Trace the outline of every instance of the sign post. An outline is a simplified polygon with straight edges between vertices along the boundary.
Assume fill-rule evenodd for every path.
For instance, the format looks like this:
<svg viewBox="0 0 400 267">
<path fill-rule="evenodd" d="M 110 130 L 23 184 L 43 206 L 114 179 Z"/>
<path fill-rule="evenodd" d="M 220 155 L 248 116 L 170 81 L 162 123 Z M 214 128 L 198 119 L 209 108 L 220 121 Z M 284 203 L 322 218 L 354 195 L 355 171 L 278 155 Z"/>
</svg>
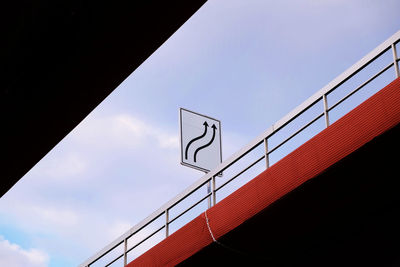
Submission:
<svg viewBox="0 0 400 267">
<path fill-rule="evenodd" d="M 180 131 L 181 153 L 181 164 L 204 172 L 206 173 L 218 166 L 222 161 L 221 127 L 221 123 L 219 120 L 186 109 L 180 108 Z M 208 185 L 208 193 L 212 192 L 210 182 Z M 209 199 L 209 207 L 211 207 L 211 196 Z"/>
</svg>

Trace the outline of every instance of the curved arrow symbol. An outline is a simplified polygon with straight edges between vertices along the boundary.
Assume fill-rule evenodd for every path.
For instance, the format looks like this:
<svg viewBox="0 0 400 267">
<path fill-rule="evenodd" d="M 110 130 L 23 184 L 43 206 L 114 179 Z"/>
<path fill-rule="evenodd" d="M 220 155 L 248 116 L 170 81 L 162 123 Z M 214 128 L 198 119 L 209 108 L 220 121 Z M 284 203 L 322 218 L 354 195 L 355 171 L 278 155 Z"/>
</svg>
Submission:
<svg viewBox="0 0 400 267">
<path fill-rule="evenodd" d="M 190 145 L 194 142 L 204 137 L 207 133 L 207 129 L 209 126 L 206 121 L 202 124 L 204 125 L 204 130 L 203 134 L 191 140 L 187 145 L 185 151 L 185 159 L 189 158 L 188 157 L 188 150 Z"/>
<path fill-rule="evenodd" d="M 201 150 L 209 146 L 210 145 L 211 145 L 215 138 L 215 134 L 217 127 L 216 128 L 215 124 L 212 125 L 213 131 L 213 135 L 210 141 L 206 144 L 200 147 L 195 151 L 194 156 L 194 162 L 196 162 L 197 153 Z"/>
</svg>

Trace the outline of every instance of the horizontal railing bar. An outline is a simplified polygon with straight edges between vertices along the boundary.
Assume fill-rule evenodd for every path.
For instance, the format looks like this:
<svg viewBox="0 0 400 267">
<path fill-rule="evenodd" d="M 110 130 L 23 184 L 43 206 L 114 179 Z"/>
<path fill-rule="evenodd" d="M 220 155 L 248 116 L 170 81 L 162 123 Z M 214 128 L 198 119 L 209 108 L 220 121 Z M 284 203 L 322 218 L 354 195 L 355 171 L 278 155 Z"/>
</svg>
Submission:
<svg viewBox="0 0 400 267">
<path fill-rule="evenodd" d="M 229 163 L 225 166 L 218 172 L 216 172 L 213 176 L 217 176 L 231 166 L 235 163 L 237 162 L 249 153 L 251 152 L 257 147 L 263 143 L 263 140 L 257 142 L 252 148 L 245 152 L 242 152 L 240 156 L 240 157 L 236 158 L 238 159 Z M 210 177 L 211 179 L 212 177 L 212 176 Z"/>
<path fill-rule="evenodd" d="M 122 235 L 117 239 L 113 242 L 104 248 L 103 247 L 104 252 L 100 253 L 100 251 L 97 256 L 98 257 L 92 257 L 95 259 L 85 264 L 81 264 L 80 267 L 82 267 L 90 265 L 94 263 L 103 257 L 118 246 L 122 244 L 124 240 L 129 238 L 160 217 L 163 213 L 162 213 L 157 216 L 151 217 L 149 216 L 144 220 L 138 224 L 133 227 L 128 231 Z M 149 218 L 151 219 L 149 220 L 145 220 Z"/>
<path fill-rule="evenodd" d="M 155 234 L 157 233 L 165 227 L 166 226 L 161 226 L 161 227 L 151 234 L 141 241 L 131 248 L 126 251 L 126 255 L 128 253 L 141 244 L 150 238 Z M 105 267 L 109 266 L 124 256 L 125 252 L 124 252 L 112 260 L 112 261 L 105 265 Z"/>
<path fill-rule="evenodd" d="M 356 74 L 363 69 L 373 61 L 391 48 L 391 44 L 400 39 L 400 31 L 398 31 L 388 39 L 373 50 L 355 64 L 349 68 L 321 90 L 322 92 L 325 91 L 325 94 L 329 94 L 333 90 L 340 85 L 345 82 Z"/>
<path fill-rule="evenodd" d="M 153 222 L 162 216 L 165 211 L 164 212 L 159 214 L 147 222 L 146 224 L 139 228 L 135 231 L 126 236 L 127 237 L 123 239 L 128 239 L 140 231 Z"/>
<path fill-rule="evenodd" d="M 117 246 L 122 243 L 124 239 L 131 236 L 138 231 L 163 214 L 168 209 L 174 206 L 200 187 L 212 179 L 212 177 L 217 175 L 246 155 L 256 147 L 263 142 L 264 139 L 269 137 L 278 131 L 297 117 L 311 106 L 321 99 L 322 95 L 328 94 L 353 76 L 375 59 L 380 56 L 390 48 L 392 44 L 398 43 L 400 39 L 400 30 L 393 35 L 336 78 L 309 98 L 296 108 L 270 127 L 263 133 L 253 140 L 247 145 L 233 155 L 227 160 L 218 165 L 215 169 L 211 171 L 202 177 L 193 184 L 179 194 L 143 220 L 93 256 L 79 266 L 87 266 L 95 262 Z"/>
<path fill-rule="evenodd" d="M 311 105 L 319 99 L 325 94 L 329 94 L 333 90 L 352 77 L 366 66 L 371 62 L 384 53 L 390 48 L 392 43 L 398 42 L 400 38 L 400 30 L 393 35 L 365 56 L 364 57 L 341 74 L 301 104 L 272 126 L 275 130 L 279 129 L 288 123 L 288 121 L 302 110 L 307 107 Z"/>
<path fill-rule="evenodd" d="M 161 226 L 155 231 L 151 234 L 149 235 L 138 243 L 136 244 L 132 247 L 127 250 L 126 253 L 128 253 L 143 243 L 156 234 L 162 230 L 165 226 L 166 225 L 163 225 Z"/>
<path fill-rule="evenodd" d="M 297 107 L 276 123 L 273 125 L 274 131 L 273 133 L 275 133 L 284 127 L 289 123 L 299 116 L 309 108 L 321 99 L 324 94 L 328 95 L 330 93 L 339 86 L 348 80 L 356 74 L 363 69 L 369 64 L 384 53 L 389 50 L 394 39 L 397 40 L 400 38 L 400 31 L 399 31 L 391 37 L 360 60 L 340 75 L 335 79 Z"/>
<path fill-rule="evenodd" d="M 118 260 L 122 258 L 124 254 L 119 255 L 117 258 L 116 258 L 104 266 L 107 267 L 111 265 L 117 261 Z"/>
<path fill-rule="evenodd" d="M 365 64 L 360 67 L 360 68 L 356 70 L 350 75 L 349 75 L 345 78 L 339 83 L 326 92 L 326 95 L 328 95 L 338 87 L 346 82 L 357 74 L 365 68 L 377 58 L 379 57 L 389 50 L 390 50 L 390 46 L 387 47 L 387 48 L 383 50 L 378 54 L 374 57 L 369 60 L 369 61 L 363 63 Z"/>
<path fill-rule="evenodd" d="M 263 159 L 265 158 L 265 155 L 263 155 L 254 162 L 248 166 L 240 172 L 233 177 L 226 181 L 221 185 L 215 189 L 215 193 L 216 192 L 223 187 L 242 174 L 255 165 Z"/>
<path fill-rule="evenodd" d="M 339 105 L 354 94 L 364 87 L 380 75 L 392 67 L 395 64 L 392 62 L 378 72 L 366 81 L 360 85 L 355 89 L 349 93 L 344 97 L 335 103 L 335 104 L 328 108 L 328 111 L 330 111 Z"/>
<path fill-rule="evenodd" d="M 184 200 L 192 194 L 198 190 L 207 183 L 211 180 L 211 177 L 205 181 L 199 185 L 199 186 L 189 193 L 183 198 L 181 200 L 177 201 L 172 205 L 171 204 L 170 208 L 176 207 L 175 206 Z"/>
<path fill-rule="evenodd" d="M 179 218 L 187 212 L 199 204 L 203 201 L 207 199 L 207 198 L 211 196 L 211 193 L 208 193 L 208 194 L 199 200 L 194 204 L 182 212 L 171 220 L 170 220 L 168 224 L 170 224 Z"/>
<path fill-rule="evenodd" d="M 324 112 L 322 112 L 316 117 L 312 120 L 306 124 L 294 133 L 276 146 L 272 149 L 271 149 L 266 153 L 269 155 L 294 137 L 308 127 L 319 119 L 323 116 L 324 116 Z"/>
<path fill-rule="evenodd" d="M 267 136 L 267 138 L 275 134 L 290 123 L 296 119 L 309 109 L 312 107 L 322 99 L 322 95 L 317 98 L 313 99 L 313 101 L 307 101 L 303 102 L 303 104 L 298 107 L 299 109 L 296 114 L 294 114 L 285 120 L 281 122 L 282 121 L 279 121 L 273 125 L 274 129 L 273 133 L 269 136 Z"/>
<path fill-rule="evenodd" d="M 103 252 L 102 255 L 101 255 L 89 263 L 85 265 L 79 265 L 82 266 L 88 266 L 93 264 L 99 260 L 107 254 L 116 248 L 124 242 L 124 240 L 116 240 L 114 241 L 118 241 L 120 242 L 115 242 L 110 244 L 107 248 L 108 248 L 108 250 Z"/>
</svg>

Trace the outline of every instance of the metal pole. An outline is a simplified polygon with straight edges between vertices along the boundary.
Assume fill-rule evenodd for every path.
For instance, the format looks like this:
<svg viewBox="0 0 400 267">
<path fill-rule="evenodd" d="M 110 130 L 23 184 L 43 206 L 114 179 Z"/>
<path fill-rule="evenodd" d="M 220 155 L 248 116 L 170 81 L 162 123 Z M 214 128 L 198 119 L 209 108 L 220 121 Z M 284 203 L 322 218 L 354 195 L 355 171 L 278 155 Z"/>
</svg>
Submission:
<svg viewBox="0 0 400 267">
<path fill-rule="evenodd" d="M 124 266 L 128 265 L 127 264 L 127 239 L 124 239 Z"/>
<path fill-rule="evenodd" d="M 268 141 L 266 137 L 264 140 L 265 153 L 266 167 L 267 170 L 269 167 L 269 160 L 268 145 Z"/>
<path fill-rule="evenodd" d="M 329 120 L 328 108 L 328 104 L 326 94 L 323 94 L 323 98 L 324 112 L 325 119 L 326 125 L 326 127 L 328 127 L 330 123 Z"/>
<path fill-rule="evenodd" d="M 170 236 L 169 235 L 169 209 L 166 209 L 165 214 L 166 220 L 165 225 L 166 237 Z"/>
<path fill-rule="evenodd" d="M 208 195 L 211 191 L 211 182 L 210 180 L 207 184 L 207 193 Z M 212 204 L 212 200 L 211 202 L 212 197 L 210 195 L 208 198 L 208 209 L 211 208 Z"/>
<path fill-rule="evenodd" d="M 397 78 L 400 77 L 399 66 L 398 67 L 397 57 L 397 53 L 395 44 L 392 44 L 391 46 L 393 54 L 394 65 L 395 69 L 396 76 Z"/>
<path fill-rule="evenodd" d="M 212 181 L 211 179 L 212 185 L 212 201 L 213 199 L 212 203 L 213 207 L 216 203 L 216 192 L 215 188 L 216 190 L 215 176 L 212 176 Z"/>
</svg>

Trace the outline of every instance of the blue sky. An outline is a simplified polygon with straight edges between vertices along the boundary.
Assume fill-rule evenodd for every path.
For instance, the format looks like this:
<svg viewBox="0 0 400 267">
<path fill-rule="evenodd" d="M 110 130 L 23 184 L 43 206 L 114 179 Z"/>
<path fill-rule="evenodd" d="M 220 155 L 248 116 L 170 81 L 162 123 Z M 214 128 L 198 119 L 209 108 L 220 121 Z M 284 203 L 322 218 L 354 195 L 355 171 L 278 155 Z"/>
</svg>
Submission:
<svg viewBox="0 0 400 267">
<path fill-rule="evenodd" d="M 203 173 L 179 165 L 178 108 L 183 107 L 220 119 L 222 123 L 223 159 L 227 158 L 349 67 L 378 45 L 400 29 L 398 13 L 400 2 L 396 0 L 328 0 L 324 1 L 210 0 L 136 70 L 105 100 L 15 185 L 0 201 L 0 266 L 73 266 L 79 264 L 144 218 L 199 178 Z"/>
</svg>

